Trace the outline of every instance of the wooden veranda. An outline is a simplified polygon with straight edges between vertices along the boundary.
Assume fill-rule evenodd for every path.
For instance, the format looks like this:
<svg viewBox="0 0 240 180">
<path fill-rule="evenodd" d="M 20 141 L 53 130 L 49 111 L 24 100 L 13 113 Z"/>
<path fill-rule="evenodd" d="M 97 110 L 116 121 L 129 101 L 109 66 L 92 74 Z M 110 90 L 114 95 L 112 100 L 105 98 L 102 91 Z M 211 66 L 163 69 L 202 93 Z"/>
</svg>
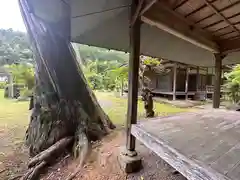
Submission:
<svg viewBox="0 0 240 180">
<path fill-rule="evenodd" d="M 192 112 L 179 114 L 178 116 L 173 116 L 162 118 L 156 118 L 151 121 L 142 121 L 138 124 L 133 126 L 131 131 L 134 136 L 150 149 L 156 153 L 173 167 L 189 179 L 200 180 L 238 180 L 240 176 L 240 143 L 239 139 L 240 133 L 240 129 L 239 112 L 234 111 L 230 112 L 225 110 L 204 110 L 206 111 Z"/>
<path fill-rule="evenodd" d="M 206 67 L 215 66 L 215 75 L 213 108 L 218 109 L 220 104 L 221 67 L 225 65 L 240 63 L 240 0 L 117 0 L 51 0 L 34 1 L 33 8 L 38 9 L 34 13 L 42 18 L 51 17 L 48 21 L 52 21 L 68 17 L 64 8 L 71 8 L 70 30 L 70 40 L 74 42 L 106 48 L 130 52 L 129 65 L 129 74 L 126 149 L 125 155 L 131 158 L 137 155 L 135 150 L 136 138 L 156 153 L 189 179 L 194 180 L 238 180 L 240 176 L 239 161 L 239 129 L 238 112 L 215 110 L 205 112 L 173 116 L 137 124 L 137 107 L 139 60 L 140 54 L 147 55 L 196 66 Z M 45 3 L 49 6 L 40 6 Z"/>
</svg>

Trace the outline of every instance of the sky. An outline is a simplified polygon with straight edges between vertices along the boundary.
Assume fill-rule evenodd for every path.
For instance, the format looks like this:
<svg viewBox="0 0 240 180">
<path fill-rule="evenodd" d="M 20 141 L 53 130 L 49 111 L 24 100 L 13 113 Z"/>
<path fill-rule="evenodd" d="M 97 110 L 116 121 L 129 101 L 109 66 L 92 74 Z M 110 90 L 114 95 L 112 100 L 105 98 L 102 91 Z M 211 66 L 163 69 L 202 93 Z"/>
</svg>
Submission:
<svg viewBox="0 0 240 180">
<path fill-rule="evenodd" d="M 21 15 L 18 4 L 18 0 L 0 0 L 0 29 L 7 29 L 12 28 L 13 30 L 22 31 L 26 31 Z"/>
</svg>

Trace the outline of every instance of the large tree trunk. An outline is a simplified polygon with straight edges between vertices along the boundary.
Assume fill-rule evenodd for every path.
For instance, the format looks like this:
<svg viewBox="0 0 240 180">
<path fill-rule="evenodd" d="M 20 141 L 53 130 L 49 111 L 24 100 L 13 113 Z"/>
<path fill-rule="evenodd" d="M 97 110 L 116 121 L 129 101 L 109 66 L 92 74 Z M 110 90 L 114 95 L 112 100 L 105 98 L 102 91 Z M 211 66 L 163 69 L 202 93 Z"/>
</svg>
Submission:
<svg viewBox="0 0 240 180">
<path fill-rule="evenodd" d="M 87 84 L 86 80 L 81 69 L 78 64 L 74 55 L 72 47 L 70 43 L 70 7 L 63 1 L 59 1 L 59 6 L 64 7 L 64 12 L 61 17 L 53 20 L 46 19 L 40 9 L 47 5 L 47 1 L 42 2 L 34 0 L 19 0 L 21 12 L 29 34 L 33 49 L 36 62 L 36 70 L 35 74 L 36 80 L 36 84 L 34 96 L 34 106 L 32 110 L 31 120 L 26 133 L 26 143 L 30 149 L 30 154 L 33 156 L 47 149 L 62 138 L 71 136 L 75 137 L 75 143 L 81 144 L 82 137 L 87 137 L 88 142 L 100 139 L 115 127 L 111 122 L 98 103 L 94 94 Z M 37 3 L 42 3 L 41 5 Z"/>
</svg>

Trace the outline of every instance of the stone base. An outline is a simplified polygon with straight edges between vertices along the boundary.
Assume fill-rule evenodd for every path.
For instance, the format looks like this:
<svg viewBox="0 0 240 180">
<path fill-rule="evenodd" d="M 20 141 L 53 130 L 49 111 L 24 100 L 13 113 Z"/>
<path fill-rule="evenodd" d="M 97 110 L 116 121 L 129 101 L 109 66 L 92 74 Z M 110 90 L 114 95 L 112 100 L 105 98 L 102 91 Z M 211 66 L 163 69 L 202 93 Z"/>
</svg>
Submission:
<svg viewBox="0 0 240 180">
<path fill-rule="evenodd" d="M 142 167 L 142 159 L 138 156 L 136 152 L 129 152 L 129 153 L 124 149 L 126 148 L 122 148 L 120 149 L 119 162 L 122 169 L 123 170 L 127 173 L 129 173 L 138 172 Z"/>
</svg>

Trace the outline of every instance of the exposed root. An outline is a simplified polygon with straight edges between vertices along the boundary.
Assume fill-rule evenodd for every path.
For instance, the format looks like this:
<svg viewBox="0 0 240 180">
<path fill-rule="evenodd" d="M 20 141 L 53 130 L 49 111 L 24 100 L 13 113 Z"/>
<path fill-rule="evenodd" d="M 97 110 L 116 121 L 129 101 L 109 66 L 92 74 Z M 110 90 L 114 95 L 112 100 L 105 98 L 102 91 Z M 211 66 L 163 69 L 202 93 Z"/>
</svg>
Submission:
<svg viewBox="0 0 240 180">
<path fill-rule="evenodd" d="M 17 180 L 21 178 L 23 176 L 21 175 L 17 175 L 13 177 L 8 180 Z"/>
<path fill-rule="evenodd" d="M 0 170 L 0 174 L 5 172 L 7 169 L 2 169 L 4 170 Z"/>
<path fill-rule="evenodd" d="M 72 143 L 73 139 L 73 137 L 66 137 L 64 138 L 63 138 L 47 149 L 43 151 L 31 159 L 28 165 L 28 166 L 30 169 L 22 176 L 20 180 L 36 180 L 36 179 L 40 174 L 44 167 L 46 166 L 54 160 L 64 152 L 68 146 Z"/>
<path fill-rule="evenodd" d="M 85 162 L 91 151 L 91 145 L 86 135 L 82 130 L 83 129 L 79 128 L 76 134 L 77 134 L 76 137 L 77 137 L 75 142 L 73 151 L 74 153 L 75 158 L 79 158 L 79 164 L 74 172 L 68 176 L 66 180 L 71 180 L 75 178 L 78 173 L 79 173 Z"/>
<path fill-rule="evenodd" d="M 35 167 L 34 167 L 30 169 L 29 170 L 20 180 L 36 180 L 39 176 L 41 172 L 41 170 L 48 164 L 44 161 L 42 162 Z"/>
<path fill-rule="evenodd" d="M 31 159 L 29 163 L 28 162 L 28 167 L 30 168 L 34 166 L 40 162 L 43 161 L 49 162 L 55 155 L 55 157 L 63 152 L 66 147 L 73 141 L 73 137 L 67 137 L 60 140 L 56 143 L 47 149 L 43 151 Z"/>
</svg>

